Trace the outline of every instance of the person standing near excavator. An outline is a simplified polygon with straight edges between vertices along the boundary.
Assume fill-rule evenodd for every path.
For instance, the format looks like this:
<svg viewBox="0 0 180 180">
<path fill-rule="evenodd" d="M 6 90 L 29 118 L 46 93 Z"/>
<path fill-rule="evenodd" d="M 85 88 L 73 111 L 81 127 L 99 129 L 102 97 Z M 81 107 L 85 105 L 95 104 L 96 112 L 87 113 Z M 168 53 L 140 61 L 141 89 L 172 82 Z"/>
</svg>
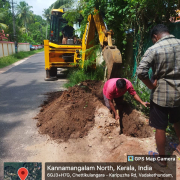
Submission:
<svg viewBox="0 0 180 180">
<path fill-rule="evenodd" d="M 162 24 L 157 24 L 151 31 L 151 38 L 154 45 L 152 46 L 145 52 L 137 70 L 137 74 L 139 78 L 148 88 L 152 90 L 150 98 L 150 117 L 149 122 L 150 126 L 156 128 L 156 132 L 155 136 L 158 152 L 158 153 L 151 151 L 150 150 L 148 154 L 155 157 L 158 156 L 165 155 L 165 146 L 166 136 L 165 134 L 168 123 L 168 121 L 173 124 L 180 143 L 180 39 L 176 39 L 173 35 L 170 34 L 168 28 Z M 180 155 L 180 144 L 170 143 L 170 146 L 176 150 Z M 154 81 L 152 83 L 149 78 L 148 72 L 150 68 L 152 68 Z M 164 161 L 160 162 L 156 161 L 159 165 L 165 167 L 168 163 Z"/>
<path fill-rule="evenodd" d="M 119 115 L 121 113 L 122 109 L 122 107 L 123 95 L 128 91 L 130 95 L 132 95 L 134 98 L 136 100 L 144 106 L 147 107 L 149 103 L 143 102 L 137 94 L 133 87 L 132 83 L 128 80 L 124 78 L 111 78 L 113 79 L 109 79 L 104 85 L 103 90 L 104 99 L 106 107 L 108 107 L 108 109 L 114 113 L 115 117 L 116 120 L 120 119 Z M 113 103 L 113 99 L 115 101 L 117 108 L 120 111 L 119 114 L 116 111 Z"/>
</svg>

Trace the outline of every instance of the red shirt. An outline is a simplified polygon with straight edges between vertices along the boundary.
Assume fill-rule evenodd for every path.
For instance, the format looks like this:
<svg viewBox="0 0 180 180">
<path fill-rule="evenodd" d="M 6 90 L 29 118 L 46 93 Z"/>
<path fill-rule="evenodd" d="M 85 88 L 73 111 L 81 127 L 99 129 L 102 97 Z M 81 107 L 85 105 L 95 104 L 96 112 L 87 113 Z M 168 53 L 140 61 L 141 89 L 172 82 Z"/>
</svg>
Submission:
<svg viewBox="0 0 180 180">
<path fill-rule="evenodd" d="M 126 82 L 126 87 L 124 91 L 123 92 L 119 92 L 116 86 L 116 82 L 118 79 L 122 79 L 120 78 L 111 78 L 113 79 L 109 79 L 104 85 L 103 89 L 103 93 L 106 97 L 106 98 L 111 100 L 115 98 L 117 98 L 121 96 L 123 96 L 123 94 L 125 94 L 128 90 L 129 94 L 130 94 L 134 96 L 136 93 L 136 92 L 133 87 L 132 83 L 128 80 L 124 78 L 123 78 Z"/>
</svg>

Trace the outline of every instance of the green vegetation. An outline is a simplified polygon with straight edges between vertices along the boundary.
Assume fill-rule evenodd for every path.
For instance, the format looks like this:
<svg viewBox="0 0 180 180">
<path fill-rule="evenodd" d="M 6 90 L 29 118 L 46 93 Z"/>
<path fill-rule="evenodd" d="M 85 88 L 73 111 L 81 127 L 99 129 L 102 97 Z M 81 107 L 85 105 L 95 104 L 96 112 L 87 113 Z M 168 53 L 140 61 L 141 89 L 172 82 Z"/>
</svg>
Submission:
<svg viewBox="0 0 180 180">
<path fill-rule="evenodd" d="M 168 122 L 168 125 L 166 129 L 166 133 L 169 135 L 176 135 L 176 132 L 175 132 L 173 124 L 172 124 Z"/>
<path fill-rule="evenodd" d="M 89 53 L 91 51 L 90 55 L 89 55 L 87 60 L 83 63 L 82 61 L 78 61 L 80 62 L 72 65 L 76 65 L 76 67 L 69 69 L 68 73 L 67 74 L 69 82 L 64 85 L 66 88 L 71 87 L 83 81 L 88 80 L 103 80 L 104 76 L 104 65 L 98 65 L 95 67 L 96 62 L 95 61 L 96 57 L 97 59 L 97 52 L 99 49 L 99 45 L 97 45 L 86 51 L 86 53 Z M 83 69 L 82 67 L 83 65 Z"/>
<path fill-rule="evenodd" d="M 14 7 L 15 15 L 14 13 L 15 21 L 16 41 L 22 43 L 29 43 L 33 45 L 42 44 L 43 44 L 44 39 L 49 39 L 50 20 L 51 16 L 51 11 L 53 8 L 57 9 L 71 6 L 72 1 L 70 0 L 56 0 L 48 9 L 44 9 L 44 13 L 43 15 L 44 19 L 40 16 L 33 13 L 32 8 L 32 6 L 29 6 L 27 2 L 23 1 L 21 1 L 15 6 Z M 13 22 L 12 5 L 10 1 L 6 0 L 0 0 L 0 31 L 3 30 L 5 34 L 9 34 L 9 38 L 5 40 L 8 41 L 15 42 L 15 39 L 13 29 Z"/>
<path fill-rule="evenodd" d="M 116 41 L 116 45 L 122 53 L 124 59 L 126 54 L 125 55 L 126 45 L 129 38 L 134 39 L 133 44 L 134 48 L 137 52 L 135 56 L 135 60 L 137 64 L 140 62 L 143 51 L 144 44 L 149 31 L 155 24 L 160 23 L 164 23 L 167 25 L 170 23 L 169 18 L 172 16 L 177 16 L 174 11 L 180 7 L 180 2 L 177 0 L 169 0 L 171 1 L 163 0 L 159 1 L 153 0 L 123 0 L 119 1 L 115 0 L 108 1 L 102 0 L 80 0 L 78 2 L 76 12 L 77 16 L 75 15 L 75 11 L 66 13 L 69 15 L 65 15 L 68 21 L 72 22 L 76 16 L 77 18 L 80 12 L 84 19 L 81 24 L 81 31 L 84 31 L 87 22 L 87 18 L 89 14 L 94 14 L 95 7 L 100 13 L 103 17 L 108 29 L 112 29 L 114 33 L 114 37 Z"/>
<path fill-rule="evenodd" d="M 25 1 L 21 1 L 17 6 L 16 8 L 17 10 L 17 16 L 21 21 L 24 26 L 25 26 L 25 29 L 26 35 L 28 31 L 27 30 L 27 23 L 31 21 L 33 17 L 33 14 L 31 10 L 29 10 L 33 7 L 31 6 L 29 6 Z"/>
<path fill-rule="evenodd" d="M 136 81 L 133 79 L 131 80 L 129 81 L 131 81 L 133 85 L 135 90 L 141 99 L 145 102 L 150 102 L 150 90 L 144 86 L 142 85 L 143 86 L 138 86 Z M 148 116 L 149 114 L 149 108 L 147 108 L 143 106 L 138 102 L 135 100 L 134 99 L 131 95 L 128 94 L 130 93 L 125 93 L 125 95 L 124 96 L 126 101 L 129 102 L 130 105 L 134 108 L 142 112 L 146 115 Z"/>
<path fill-rule="evenodd" d="M 103 78 L 104 70 L 102 66 L 97 66 L 96 69 L 92 68 L 87 69 L 87 70 L 80 68 L 71 69 L 69 72 L 68 79 L 70 81 L 63 86 L 67 88 L 70 87 L 71 87 L 83 81 L 88 80 L 102 80 Z"/>
<path fill-rule="evenodd" d="M 14 8 L 15 12 L 14 17 L 15 15 L 15 25 L 16 37 L 16 41 L 22 43 L 39 44 L 43 43 L 43 41 L 45 38 L 46 33 L 46 29 L 45 24 L 46 26 L 46 20 L 42 19 L 42 17 L 38 15 L 33 14 L 32 8 L 33 7 L 28 5 L 25 1 L 20 1 Z M 8 39 L 5 41 L 10 41 L 14 43 L 15 39 L 13 31 L 13 17 L 12 13 L 11 4 L 9 1 L 5 0 L 0 0 L 0 30 L 4 30 L 4 33 L 9 35 Z"/>
<path fill-rule="evenodd" d="M 7 56 L 0 58 L 0 68 L 2 68 L 12 64 L 16 62 L 21 59 L 25 58 L 31 55 L 44 51 L 44 49 L 40 49 L 38 50 L 31 51 L 25 52 L 19 52 L 15 54 L 8 56 Z"/>
</svg>

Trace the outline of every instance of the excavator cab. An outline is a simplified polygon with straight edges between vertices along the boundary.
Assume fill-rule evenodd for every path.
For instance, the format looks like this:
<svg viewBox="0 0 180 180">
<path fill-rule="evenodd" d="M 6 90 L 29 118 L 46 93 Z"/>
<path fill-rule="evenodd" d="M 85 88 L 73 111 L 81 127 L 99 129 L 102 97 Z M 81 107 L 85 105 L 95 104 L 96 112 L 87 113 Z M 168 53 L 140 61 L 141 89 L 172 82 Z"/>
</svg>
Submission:
<svg viewBox="0 0 180 180">
<path fill-rule="evenodd" d="M 56 44 L 62 44 L 61 38 L 61 34 L 60 34 L 63 28 L 63 26 L 67 25 L 67 22 L 63 19 L 62 15 L 64 14 L 61 12 L 59 12 L 53 11 L 51 17 L 50 32 L 50 36 L 49 41 Z"/>
<path fill-rule="evenodd" d="M 75 23 L 74 22 L 73 27 L 68 25 L 68 23 L 63 17 L 64 11 L 62 12 L 58 10 L 53 10 L 52 13 L 51 17 L 50 32 L 50 37 L 49 41 L 56 44 L 71 44 L 71 45 L 75 44 L 80 44 L 82 43 L 78 41 L 78 43 L 77 42 L 77 38 L 79 37 L 79 33 L 78 35 L 77 31 L 80 27 L 80 23 Z M 63 43 L 63 39 L 64 37 L 65 41 Z"/>
</svg>

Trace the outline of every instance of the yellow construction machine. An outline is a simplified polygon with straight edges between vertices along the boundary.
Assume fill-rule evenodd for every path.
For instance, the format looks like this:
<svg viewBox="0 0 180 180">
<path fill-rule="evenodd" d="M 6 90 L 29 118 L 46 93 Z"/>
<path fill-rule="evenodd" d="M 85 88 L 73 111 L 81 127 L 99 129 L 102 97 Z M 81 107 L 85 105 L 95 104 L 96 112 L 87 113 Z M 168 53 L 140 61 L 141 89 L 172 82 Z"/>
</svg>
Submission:
<svg viewBox="0 0 180 180">
<path fill-rule="evenodd" d="M 72 67 L 72 63 L 76 63 L 80 60 L 84 61 L 87 60 L 87 56 L 86 50 L 94 46 L 93 41 L 95 37 L 95 33 L 97 29 L 99 40 L 102 50 L 103 59 L 105 60 L 106 68 L 106 79 L 114 78 L 119 76 L 119 71 L 122 61 L 121 54 L 117 47 L 112 44 L 112 37 L 113 33 L 112 30 L 108 31 L 102 18 L 96 9 L 95 14 L 88 16 L 88 20 L 83 37 L 81 41 L 77 41 L 78 35 L 74 36 L 74 33 L 72 36 L 72 26 L 71 28 L 67 25 L 68 23 L 62 16 L 66 9 L 53 9 L 51 15 L 50 36 L 50 40 L 44 40 L 45 64 L 46 76 L 45 80 L 55 80 L 57 75 L 57 68 L 63 68 Z M 78 26 L 77 23 L 73 26 L 75 33 L 75 28 Z M 82 49 L 82 56 L 79 54 Z M 69 32 L 68 30 L 69 27 Z"/>
</svg>

